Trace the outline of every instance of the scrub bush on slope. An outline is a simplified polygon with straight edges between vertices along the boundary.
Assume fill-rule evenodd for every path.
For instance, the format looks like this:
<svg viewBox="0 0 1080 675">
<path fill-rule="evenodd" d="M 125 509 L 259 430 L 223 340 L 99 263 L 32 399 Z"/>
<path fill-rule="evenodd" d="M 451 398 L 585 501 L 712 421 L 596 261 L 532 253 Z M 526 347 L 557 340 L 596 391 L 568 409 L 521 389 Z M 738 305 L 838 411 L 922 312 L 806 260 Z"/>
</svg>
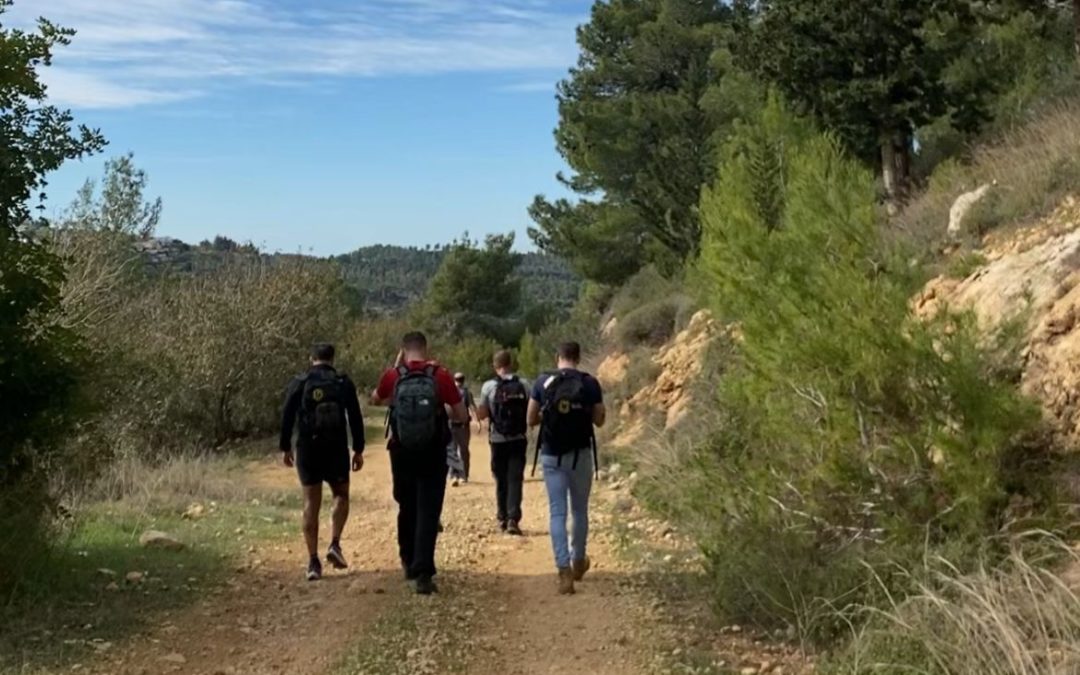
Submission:
<svg viewBox="0 0 1080 675">
<path fill-rule="evenodd" d="M 879 601 L 884 590 L 903 593 L 911 579 L 894 572 L 894 563 L 921 558 L 929 547 L 964 565 L 986 548 L 986 538 L 1006 526 L 1011 493 L 1038 491 L 1023 472 L 1032 467 L 1025 442 L 1039 425 L 1035 407 L 999 378 L 967 317 L 945 317 L 930 326 L 910 319 L 907 302 L 915 283 L 913 270 L 887 253 L 879 241 L 872 175 L 845 156 L 835 141 L 820 135 L 773 100 L 757 123 L 744 127 L 728 146 L 724 174 L 702 199 L 703 237 L 700 278 L 718 316 L 738 323 L 741 338 L 718 389 L 720 417 L 693 452 L 684 455 L 683 471 L 651 484 L 654 499 L 692 526 L 705 553 L 718 607 L 732 619 L 767 626 L 796 625 L 804 637 L 827 641 L 838 636 L 849 617 L 836 609 Z"/>
</svg>

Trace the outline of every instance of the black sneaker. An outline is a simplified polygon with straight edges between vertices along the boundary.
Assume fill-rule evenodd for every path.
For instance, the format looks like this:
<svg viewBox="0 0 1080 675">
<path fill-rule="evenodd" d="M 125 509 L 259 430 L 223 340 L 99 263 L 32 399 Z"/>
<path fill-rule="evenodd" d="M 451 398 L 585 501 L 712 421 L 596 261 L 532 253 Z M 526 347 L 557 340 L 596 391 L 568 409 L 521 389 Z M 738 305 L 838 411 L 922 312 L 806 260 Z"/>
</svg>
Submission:
<svg viewBox="0 0 1080 675">
<path fill-rule="evenodd" d="M 322 567 L 321 563 L 317 557 L 312 557 L 307 568 L 306 579 L 309 581 L 315 581 L 321 579 L 322 575 Z"/>
<path fill-rule="evenodd" d="M 408 564 L 402 563 L 402 568 L 404 577 L 407 582 L 411 582 L 417 580 L 417 575 L 411 572 Z"/>
<path fill-rule="evenodd" d="M 332 543 L 328 549 L 326 556 L 327 561 L 336 569 L 340 570 L 348 568 L 348 564 L 342 552 L 339 544 L 334 544 Z"/>
<path fill-rule="evenodd" d="M 510 521 L 505 531 L 510 535 L 517 536 L 522 536 L 523 533 L 519 525 L 518 521 Z"/>
<path fill-rule="evenodd" d="M 421 575 L 416 578 L 415 587 L 416 593 L 420 595 L 430 595 L 438 592 L 438 589 L 432 577 L 428 575 Z"/>
<path fill-rule="evenodd" d="M 500 518 L 498 521 L 498 525 L 501 532 L 506 532 L 508 528 L 508 520 Z"/>
</svg>

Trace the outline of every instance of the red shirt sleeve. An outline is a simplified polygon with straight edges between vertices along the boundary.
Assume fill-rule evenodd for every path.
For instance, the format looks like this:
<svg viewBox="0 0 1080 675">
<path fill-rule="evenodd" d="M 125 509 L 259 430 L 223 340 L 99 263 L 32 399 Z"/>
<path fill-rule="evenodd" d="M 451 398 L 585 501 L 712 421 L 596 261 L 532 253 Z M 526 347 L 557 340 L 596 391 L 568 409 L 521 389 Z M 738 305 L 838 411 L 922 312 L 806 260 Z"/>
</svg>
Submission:
<svg viewBox="0 0 1080 675">
<path fill-rule="evenodd" d="M 387 401 L 392 397 L 395 384 L 398 377 L 398 373 L 396 369 L 389 369 L 383 373 L 375 393 L 380 400 Z"/>
<path fill-rule="evenodd" d="M 437 390 L 440 399 L 444 404 L 452 406 L 459 404 L 462 400 L 460 392 L 452 376 L 447 369 L 440 367 L 435 373 Z"/>
</svg>

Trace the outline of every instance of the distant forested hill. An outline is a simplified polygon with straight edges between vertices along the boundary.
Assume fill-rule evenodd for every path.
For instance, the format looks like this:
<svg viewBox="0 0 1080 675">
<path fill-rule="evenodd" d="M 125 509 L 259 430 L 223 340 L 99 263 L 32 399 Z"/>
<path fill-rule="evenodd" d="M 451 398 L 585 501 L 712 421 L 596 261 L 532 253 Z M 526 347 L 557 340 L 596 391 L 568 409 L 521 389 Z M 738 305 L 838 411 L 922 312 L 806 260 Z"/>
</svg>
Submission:
<svg viewBox="0 0 1080 675">
<path fill-rule="evenodd" d="M 365 310 L 380 314 L 391 314 L 402 310 L 425 293 L 445 254 L 444 247 L 412 248 L 398 246 L 377 245 L 361 248 L 351 253 L 332 257 L 331 261 L 339 265 L 344 279 L 354 289 Z M 160 272 L 187 274 L 208 272 L 218 268 L 227 261 L 246 260 L 277 260 L 283 254 L 263 254 L 251 245 L 242 245 L 224 237 L 194 245 L 170 238 L 160 238 L 137 242 L 136 246 L 150 267 Z M 581 282 L 561 258 L 539 253 L 522 254 L 517 274 L 523 281 L 523 293 L 527 306 L 544 303 L 561 310 L 569 309 L 577 299 Z"/>
<path fill-rule="evenodd" d="M 444 253 L 443 247 L 423 248 L 377 245 L 364 248 L 333 258 L 341 267 L 345 281 L 359 290 L 366 310 L 382 313 L 388 313 L 400 310 L 423 295 L 441 263 Z M 523 293 L 528 304 L 546 303 L 561 309 L 569 308 L 577 298 L 581 282 L 562 259 L 539 253 L 522 254 L 517 274 L 523 280 Z"/>
</svg>

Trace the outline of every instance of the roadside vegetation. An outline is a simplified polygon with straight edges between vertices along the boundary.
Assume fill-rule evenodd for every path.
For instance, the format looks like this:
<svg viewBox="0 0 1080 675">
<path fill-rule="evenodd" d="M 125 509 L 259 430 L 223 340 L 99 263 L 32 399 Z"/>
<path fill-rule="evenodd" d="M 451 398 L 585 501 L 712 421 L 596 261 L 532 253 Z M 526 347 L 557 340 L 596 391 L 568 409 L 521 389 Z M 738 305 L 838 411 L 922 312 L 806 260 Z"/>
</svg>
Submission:
<svg viewBox="0 0 1080 675">
<path fill-rule="evenodd" d="M 703 556 L 702 578 L 720 621 L 787 637 L 821 655 L 825 672 L 1068 672 L 1076 642 L 1071 618 L 1080 607 L 1063 572 L 1072 554 L 1029 533 L 1033 528 L 1067 534 L 1073 527 L 1065 496 L 1074 456 L 1043 429 L 1037 404 L 1018 392 L 1019 350 L 1010 330 L 984 335 L 969 315 L 943 315 L 926 322 L 911 316 L 910 300 L 937 269 L 962 279 L 986 263 L 978 248 L 984 235 L 1043 215 L 1080 186 L 1073 159 L 1076 79 L 1072 6 L 1037 3 L 925 3 L 906 13 L 895 3 L 795 2 L 710 5 L 676 2 L 598 3 L 579 37 L 582 59 L 561 86 L 558 147 L 575 172 L 569 183 L 581 200 L 537 200 L 532 209 L 536 244 L 565 256 L 588 281 L 609 287 L 602 314 L 605 348 L 619 354 L 626 371 L 611 397 L 617 409 L 656 375 L 655 349 L 703 308 L 726 329 L 709 349 L 693 390 L 693 410 L 677 428 L 619 451 L 640 475 L 633 490 L 654 512 L 691 537 Z M 954 199 L 985 184 L 990 190 L 968 215 L 958 238 L 946 232 Z M 618 241 L 637 232 L 635 253 L 627 259 L 587 244 L 594 240 Z M 874 71 L 883 63 L 911 66 Z"/>
<path fill-rule="evenodd" d="M 48 672 L 97 658 L 107 658 L 116 643 L 143 629 L 156 628 L 174 610 L 195 604 L 214 594 L 237 569 L 250 544 L 295 534 L 299 496 L 250 486 L 238 478 L 249 470 L 254 447 L 228 456 L 197 454 L 150 462 L 134 458 L 114 463 L 69 500 L 70 512 L 50 524 L 48 547 L 28 548 L 28 540 L 9 542 L 20 573 L 15 584 L 7 589 L 0 616 L 6 628 L 0 636 L 0 673 Z M 177 542 L 176 546 L 144 546 L 139 538 L 148 531 L 161 531 Z"/>
</svg>

